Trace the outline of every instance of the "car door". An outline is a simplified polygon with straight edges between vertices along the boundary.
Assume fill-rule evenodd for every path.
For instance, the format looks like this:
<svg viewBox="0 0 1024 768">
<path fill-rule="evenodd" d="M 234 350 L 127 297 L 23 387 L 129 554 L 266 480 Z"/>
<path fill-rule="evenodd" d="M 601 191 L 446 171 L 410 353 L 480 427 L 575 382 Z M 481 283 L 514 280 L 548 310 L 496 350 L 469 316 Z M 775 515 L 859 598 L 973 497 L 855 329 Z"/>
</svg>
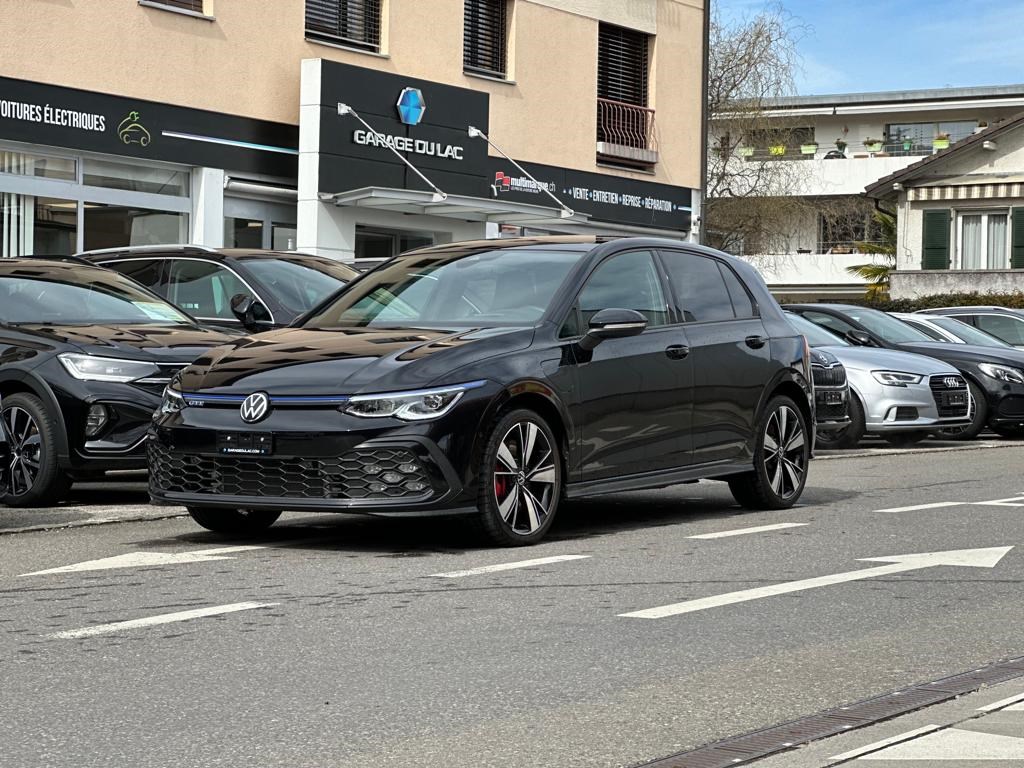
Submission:
<svg viewBox="0 0 1024 768">
<path fill-rule="evenodd" d="M 665 286 L 653 253 L 645 249 L 613 255 L 601 263 L 585 282 L 570 320 L 575 332 L 584 333 L 592 316 L 602 309 L 621 308 L 638 310 L 648 318 L 648 328 L 638 336 L 604 341 L 589 353 L 576 348 L 578 393 L 573 415 L 579 431 L 581 480 L 589 480 L 683 467 L 690 463 L 692 450 L 689 440 L 693 367 L 687 355 L 687 334 L 670 313 Z"/>
<path fill-rule="evenodd" d="M 186 258 L 170 258 L 166 268 L 166 298 L 203 323 L 239 328 L 241 324 L 231 310 L 231 298 L 238 294 L 244 294 L 263 301 L 236 273 L 222 265 L 209 260 Z M 271 320 L 269 316 L 263 319 Z"/>
<path fill-rule="evenodd" d="M 770 342 L 751 295 L 730 267 L 718 259 L 690 252 L 666 250 L 661 252 L 671 288 L 687 334 L 694 375 L 692 416 L 694 463 L 700 464 L 733 460 L 743 455 L 756 426 L 758 406 L 765 388 L 777 369 L 770 355 Z"/>
</svg>

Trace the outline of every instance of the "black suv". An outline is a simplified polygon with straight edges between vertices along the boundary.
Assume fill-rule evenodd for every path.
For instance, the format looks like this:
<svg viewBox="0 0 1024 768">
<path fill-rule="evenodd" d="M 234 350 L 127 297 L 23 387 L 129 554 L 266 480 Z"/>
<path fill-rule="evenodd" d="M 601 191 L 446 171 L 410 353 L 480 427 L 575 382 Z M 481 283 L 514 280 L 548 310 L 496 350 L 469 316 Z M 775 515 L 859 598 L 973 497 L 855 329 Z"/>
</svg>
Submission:
<svg viewBox="0 0 1024 768">
<path fill-rule="evenodd" d="M 712 478 L 726 481 L 742 506 L 786 509 L 801 497 L 813 439 L 814 411 L 808 346 L 790 326 L 753 267 L 718 252 L 667 239 L 598 239 L 590 237 L 476 241 L 408 252 L 357 278 L 340 294 L 311 311 L 298 326 L 243 339 L 202 356 L 168 388 L 149 440 L 151 497 L 158 503 L 185 505 L 198 524 L 218 532 L 247 533 L 272 524 L 282 510 L 352 512 L 386 515 L 469 514 L 494 544 L 513 545 L 536 543 L 548 531 L 561 500 Z"/>
<path fill-rule="evenodd" d="M 125 274 L 184 310 L 207 326 L 220 326 L 257 332 L 287 325 L 351 281 L 359 273 L 351 267 L 332 259 L 299 253 L 244 249 L 217 249 L 194 245 L 160 245 L 117 248 L 83 252 L 76 256 Z"/>
<path fill-rule="evenodd" d="M 13 448 L 8 489 L 0 501 L 11 506 L 43 505 L 59 500 L 76 477 L 94 476 L 104 470 L 145 468 L 144 438 L 164 388 L 174 374 L 200 354 L 239 335 L 200 328 L 190 317 L 120 274 L 74 259 L 0 258 L 0 415 Z"/>
</svg>

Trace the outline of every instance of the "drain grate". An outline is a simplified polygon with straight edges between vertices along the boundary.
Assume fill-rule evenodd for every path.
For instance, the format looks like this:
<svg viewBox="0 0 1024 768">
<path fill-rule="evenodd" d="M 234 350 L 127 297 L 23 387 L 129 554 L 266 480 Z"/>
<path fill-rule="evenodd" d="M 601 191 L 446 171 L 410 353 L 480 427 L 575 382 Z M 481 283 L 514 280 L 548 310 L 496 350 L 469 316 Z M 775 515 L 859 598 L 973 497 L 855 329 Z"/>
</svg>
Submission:
<svg viewBox="0 0 1024 768">
<path fill-rule="evenodd" d="M 985 686 L 1024 676 L 1024 657 L 1018 657 L 964 673 L 913 686 L 907 689 L 879 696 L 750 733 L 729 738 L 644 764 L 641 768 L 726 768 L 750 762 L 824 738 L 889 719 L 978 690 Z"/>
</svg>

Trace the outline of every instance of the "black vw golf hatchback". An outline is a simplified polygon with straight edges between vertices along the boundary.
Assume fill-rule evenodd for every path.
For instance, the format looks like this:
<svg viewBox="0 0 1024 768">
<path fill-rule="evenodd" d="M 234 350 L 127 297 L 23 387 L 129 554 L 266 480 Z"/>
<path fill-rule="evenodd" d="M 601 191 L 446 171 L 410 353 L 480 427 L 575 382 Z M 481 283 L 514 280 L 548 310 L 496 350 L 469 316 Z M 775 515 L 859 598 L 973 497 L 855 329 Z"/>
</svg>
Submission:
<svg viewBox="0 0 1024 768">
<path fill-rule="evenodd" d="M 0 258 L 0 418 L 10 442 L 6 493 L 0 493 L 0 502 L 12 506 L 39 506 L 59 501 L 76 478 L 91 478 L 106 470 L 145 468 L 145 440 L 153 412 L 160 406 L 162 391 L 173 375 L 201 353 L 232 338 L 231 334 L 204 329 L 169 303 L 118 273 L 74 259 Z"/>
<path fill-rule="evenodd" d="M 712 478 L 726 481 L 742 506 L 783 509 L 795 503 L 804 489 L 814 423 L 808 352 L 751 266 L 715 251 L 664 239 L 545 238 L 470 242 L 411 251 L 361 276 L 292 327 L 243 339 L 205 354 L 169 385 L 148 442 L 152 498 L 159 503 L 186 505 L 198 524 L 215 531 L 245 534 L 271 525 L 282 510 L 348 512 L 388 515 L 467 514 L 494 544 L 534 544 L 549 530 L 561 500 Z"/>
</svg>

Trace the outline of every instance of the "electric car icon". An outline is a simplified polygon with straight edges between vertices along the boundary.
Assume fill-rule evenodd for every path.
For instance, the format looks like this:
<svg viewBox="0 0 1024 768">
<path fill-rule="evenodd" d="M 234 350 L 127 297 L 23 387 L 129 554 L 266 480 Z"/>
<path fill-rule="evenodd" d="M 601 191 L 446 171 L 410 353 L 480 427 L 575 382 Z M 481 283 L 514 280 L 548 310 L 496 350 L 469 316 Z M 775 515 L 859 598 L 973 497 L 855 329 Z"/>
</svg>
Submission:
<svg viewBox="0 0 1024 768">
<path fill-rule="evenodd" d="M 125 145 L 136 143 L 144 147 L 148 146 L 151 140 L 151 136 L 148 130 L 138 122 L 140 116 L 138 111 L 131 111 L 126 118 L 122 120 L 118 126 L 118 136 Z"/>
</svg>

